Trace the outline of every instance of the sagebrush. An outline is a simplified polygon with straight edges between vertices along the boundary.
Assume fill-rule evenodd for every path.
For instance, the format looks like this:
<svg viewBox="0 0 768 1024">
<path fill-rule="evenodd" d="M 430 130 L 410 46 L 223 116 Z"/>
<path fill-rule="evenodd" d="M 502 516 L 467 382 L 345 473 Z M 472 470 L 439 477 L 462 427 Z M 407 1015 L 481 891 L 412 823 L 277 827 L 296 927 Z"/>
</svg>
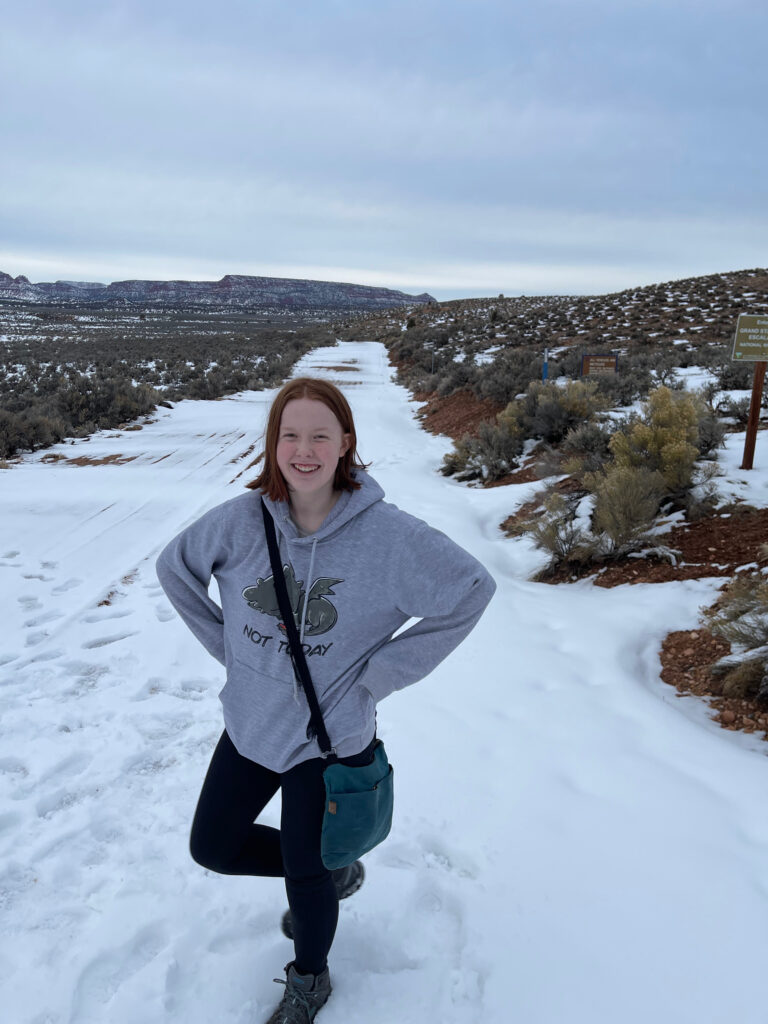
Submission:
<svg viewBox="0 0 768 1024">
<path fill-rule="evenodd" d="M 737 650 L 713 665 L 713 674 L 721 679 L 722 693 L 727 696 L 753 697 L 768 704 L 768 579 L 758 571 L 736 576 L 715 606 L 705 611 L 704 620 L 711 632 L 729 642 Z"/>
</svg>

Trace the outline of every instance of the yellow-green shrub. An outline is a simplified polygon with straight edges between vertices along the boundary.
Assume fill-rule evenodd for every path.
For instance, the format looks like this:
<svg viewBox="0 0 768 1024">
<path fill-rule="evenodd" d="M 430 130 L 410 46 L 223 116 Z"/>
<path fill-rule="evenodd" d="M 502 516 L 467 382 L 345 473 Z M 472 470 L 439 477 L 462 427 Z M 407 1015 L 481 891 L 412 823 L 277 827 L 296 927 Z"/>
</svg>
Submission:
<svg viewBox="0 0 768 1024">
<path fill-rule="evenodd" d="M 692 394 L 661 387 L 650 394 L 642 418 L 630 424 L 626 430 L 619 431 L 611 438 L 610 447 L 617 467 L 643 469 L 660 473 L 669 494 L 680 494 L 690 488 L 693 482 L 694 465 L 698 454 L 699 419 L 702 414 L 703 402 Z"/>
<path fill-rule="evenodd" d="M 612 550 L 617 551 L 630 547 L 646 533 L 652 524 L 666 490 L 665 481 L 658 471 L 645 468 L 633 468 L 614 464 L 603 474 L 588 475 L 584 481 L 596 497 L 592 520 L 592 526 L 595 533 L 605 535 L 610 541 Z"/>
</svg>

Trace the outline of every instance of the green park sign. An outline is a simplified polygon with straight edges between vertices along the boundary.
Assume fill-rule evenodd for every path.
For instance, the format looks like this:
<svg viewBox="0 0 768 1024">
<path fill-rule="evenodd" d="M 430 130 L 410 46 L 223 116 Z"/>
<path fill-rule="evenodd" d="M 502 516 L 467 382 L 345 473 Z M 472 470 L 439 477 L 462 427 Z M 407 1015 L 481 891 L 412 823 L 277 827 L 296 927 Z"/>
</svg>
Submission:
<svg viewBox="0 0 768 1024">
<path fill-rule="evenodd" d="M 738 318 L 732 358 L 739 361 L 764 362 L 768 360 L 768 315 L 754 315 L 742 314 Z"/>
</svg>

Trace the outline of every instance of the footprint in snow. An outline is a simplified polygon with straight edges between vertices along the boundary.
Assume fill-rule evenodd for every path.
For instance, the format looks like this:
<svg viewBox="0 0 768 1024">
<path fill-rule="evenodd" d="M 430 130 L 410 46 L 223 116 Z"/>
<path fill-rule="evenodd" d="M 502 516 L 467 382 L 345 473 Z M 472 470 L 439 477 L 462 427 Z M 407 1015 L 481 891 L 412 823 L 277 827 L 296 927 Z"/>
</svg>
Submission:
<svg viewBox="0 0 768 1024">
<path fill-rule="evenodd" d="M 159 756 L 155 753 L 139 753 L 124 760 L 121 766 L 121 777 L 125 778 L 130 775 L 151 776 L 160 774 L 178 763 L 174 755 Z"/>
<path fill-rule="evenodd" d="M 37 879 L 34 869 L 25 864 L 12 860 L 0 873 L 0 890 L 5 908 L 9 908 L 26 892 L 35 886 Z"/>
<path fill-rule="evenodd" d="M 405 953 L 422 960 L 420 967 L 425 976 L 425 985 L 435 985 L 437 1004 L 435 1017 L 449 1016 L 451 1007 L 471 1007 L 476 1016 L 471 1019 L 484 1020 L 482 1006 L 488 973 L 486 965 L 475 957 L 468 940 L 465 904 L 449 888 L 430 879 L 421 878 L 417 883 L 417 889 L 400 924 L 409 937 L 403 944 Z"/>
<path fill-rule="evenodd" d="M 168 605 L 157 605 L 155 608 L 156 617 L 161 622 L 169 621 L 175 617 L 175 611 Z"/>
<path fill-rule="evenodd" d="M 24 778 L 28 776 L 29 772 L 26 763 L 15 757 L 0 758 L 0 774 L 7 775 L 19 778 Z"/>
<path fill-rule="evenodd" d="M 22 553 L 18 550 L 14 550 L 6 551 L 1 557 L 4 559 L 10 559 L 15 558 Z"/>
<path fill-rule="evenodd" d="M 51 611 L 24 621 L 23 626 L 26 628 L 36 627 L 56 620 L 64 617 L 64 613 L 57 611 Z"/>
<path fill-rule="evenodd" d="M 163 677 L 149 677 L 132 698 L 135 701 L 142 701 L 158 694 L 167 692 L 169 687 L 167 680 Z"/>
<path fill-rule="evenodd" d="M 462 878 L 476 879 L 480 873 L 480 868 L 474 859 L 463 850 L 444 841 L 440 836 L 430 833 L 418 835 L 416 842 L 390 842 L 385 845 L 379 855 L 381 862 L 393 868 L 407 868 L 422 867 L 453 873 Z"/>
<path fill-rule="evenodd" d="M 25 611 L 33 611 L 42 608 L 42 605 L 36 597 L 27 595 L 17 597 L 17 600 Z"/>
<path fill-rule="evenodd" d="M 175 715 L 168 713 L 161 716 L 148 716 L 142 715 L 134 720 L 133 725 L 154 751 L 176 744 L 191 727 L 194 723 L 194 718 L 186 711 L 181 714 Z M 206 751 L 210 748 L 210 743 L 206 740 L 205 747 Z"/>
<path fill-rule="evenodd" d="M 37 630 L 39 631 L 32 632 L 27 635 L 25 642 L 25 646 L 28 647 L 36 646 L 49 637 L 49 633 L 44 630 Z"/>
<path fill-rule="evenodd" d="M 53 579 L 52 577 L 45 576 L 41 574 L 22 574 L 22 579 L 33 580 L 38 580 L 47 582 Z"/>
<path fill-rule="evenodd" d="M 37 781 L 38 784 L 44 784 L 52 780 L 60 781 L 80 775 L 87 770 L 93 760 L 93 756 L 83 753 L 74 753 L 59 761 L 54 766 L 43 773 Z"/>
<path fill-rule="evenodd" d="M 18 812 L 8 812 L 0 815 L 0 835 L 15 829 L 20 825 L 23 820 L 23 815 Z"/>
<path fill-rule="evenodd" d="M 192 678 L 180 680 L 177 688 L 171 691 L 174 696 L 186 699 L 198 700 L 203 698 L 211 688 L 210 680 L 203 678 Z"/>
<path fill-rule="evenodd" d="M 227 955 L 235 953 L 239 950 L 253 950 L 255 938 L 262 936 L 271 942 L 274 934 L 274 921 L 272 915 L 268 913 L 264 913 L 256 917 L 251 918 L 218 932 L 207 944 L 207 951 L 213 953 Z"/>
<path fill-rule="evenodd" d="M 59 789 L 39 797 L 35 803 L 35 809 L 39 818 L 48 820 L 58 813 L 79 803 L 87 795 L 83 792 L 76 792 L 63 789 Z"/>
<path fill-rule="evenodd" d="M 134 631 L 96 639 L 82 643 L 81 649 L 93 649 L 103 647 L 120 641 L 138 634 Z"/>
<path fill-rule="evenodd" d="M 89 624 L 102 622 L 106 620 L 126 617 L 135 613 L 131 610 L 127 610 L 111 609 L 85 616 L 82 621 Z"/>
<path fill-rule="evenodd" d="M 60 649 L 52 649 L 47 651 L 42 651 L 29 659 L 30 663 L 34 662 L 49 661 L 54 660 L 60 657 L 64 654 L 64 651 Z"/>
<path fill-rule="evenodd" d="M 73 995 L 70 1021 L 84 1024 L 112 1019 L 115 1011 L 122 1020 L 123 1015 L 115 1005 L 109 1006 L 123 985 L 158 957 L 168 944 L 167 929 L 163 923 L 157 922 L 143 928 L 124 943 L 109 951 L 101 952 L 87 963 L 78 976 Z M 133 1016 L 129 1007 L 123 1007 L 127 1020 Z"/>
<path fill-rule="evenodd" d="M 78 578 L 71 578 L 51 589 L 51 593 L 57 595 L 68 591 L 82 584 L 83 580 Z"/>
<path fill-rule="evenodd" d="M 166 694 L 177 699 L 197 701 L 203 700 L 212 687 L 208 679 L 191 679 L 181 680 L 177 683 L 169 681 L 162 677 L 149 677 L 131 699 L 137 701 L 143 701 L 159 694 Z"/>
</svg>

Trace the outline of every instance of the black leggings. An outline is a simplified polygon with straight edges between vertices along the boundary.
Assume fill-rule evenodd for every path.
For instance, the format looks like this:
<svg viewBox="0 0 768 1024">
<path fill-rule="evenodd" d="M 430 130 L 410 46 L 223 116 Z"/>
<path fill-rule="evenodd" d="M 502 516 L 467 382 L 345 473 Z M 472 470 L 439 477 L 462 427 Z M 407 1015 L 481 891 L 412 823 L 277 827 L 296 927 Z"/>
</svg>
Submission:
<svg viewBox="0 0 768 1024">
<path fill-rule="evenodd" d="M 200 795 L 191 830 L 190 851 L 195 861 L 208 869 L 225 874 L 284 877 L 293 926 L 296 968 L 303 973 L 317 974 L 325 970 L 338 919 L 338 901 L 331 873 L 322 863 L 320 852 L 321 825 L 324 813 L 325 791 L 322 773 L 327 761 L 319 757 L 302 762 L 284 773 L 274 772 L 240 755 L 225 730 L 214 752 Z M 253 823 L 279 787 L 282 791 L 281 829 Z M 339 760 L 354 766 L 370 763 L 375 739 L 360 754 Z"/>
</svg>

